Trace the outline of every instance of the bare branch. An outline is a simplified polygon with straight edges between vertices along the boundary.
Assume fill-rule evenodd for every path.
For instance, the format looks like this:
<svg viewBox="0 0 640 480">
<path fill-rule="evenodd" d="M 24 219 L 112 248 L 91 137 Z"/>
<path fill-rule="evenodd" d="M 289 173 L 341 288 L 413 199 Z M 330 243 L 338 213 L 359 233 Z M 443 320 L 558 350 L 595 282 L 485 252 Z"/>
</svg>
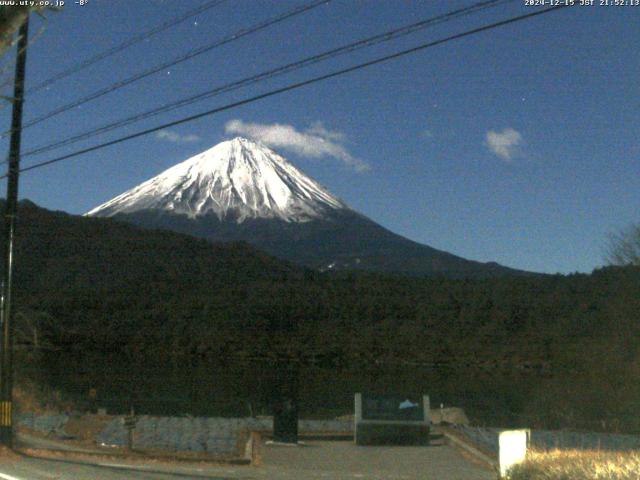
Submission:
<svg viewBox="0 0 640 480">
<path fill-rule="evenodd" d="M 607 247 L 606 260 L 610 265 L 631 265 L 640 266 L 640 224 L 634 224 L 616 233 L 610 235 Z"/>
</svg>

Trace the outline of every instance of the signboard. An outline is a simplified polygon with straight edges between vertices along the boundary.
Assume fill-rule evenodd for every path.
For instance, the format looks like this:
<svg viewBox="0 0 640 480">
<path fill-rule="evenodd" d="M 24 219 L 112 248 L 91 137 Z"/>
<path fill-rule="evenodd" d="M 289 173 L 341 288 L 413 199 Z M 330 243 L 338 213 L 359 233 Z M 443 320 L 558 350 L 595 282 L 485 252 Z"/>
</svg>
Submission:
<svg viewBox="0 0 640 480">
<path fill-rule="evenodd" d="M 422 396 L 415 395 L 409 396 L 388 395 L 384 396 L 378 396 L 362 395 L 362 420 L 369 420 L 409 421 L 424 421 L 424 408 Z"/>
<path fill-rule="evenodd" d="M 135 429 L 137 422 L 137 418 L 134 416 L 128 416 L 124 417 L 123 421 L 125 428 L 129 429 L 130 430 Z"/>
<path fill-rule="evenodd" d="M 430 421 L 430 412 L 429 397 L 425 395 L 403 395 L 399 394 L 389 395 L 376 395 L 355 393 L 355 440 L 357 445 L 385 445 L 390 444 L 429 445 Z"/>
</svg>

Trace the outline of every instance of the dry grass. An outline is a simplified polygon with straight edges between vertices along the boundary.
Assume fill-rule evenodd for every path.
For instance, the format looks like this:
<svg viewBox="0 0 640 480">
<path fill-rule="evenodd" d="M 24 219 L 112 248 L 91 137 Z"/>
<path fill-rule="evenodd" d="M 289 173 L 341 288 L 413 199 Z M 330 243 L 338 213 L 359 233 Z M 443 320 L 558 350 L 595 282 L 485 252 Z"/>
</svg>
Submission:
<svg viewBox="0 0 640 480">
<path fill-rule="evenodd" d="M 4 446 L 0 446 L 0 464 L 9 463 L 14 463 L 22 459 L 22 456 L 16 453 L 12 450 Z"/>
<path fill-rule="evenodd" d="M 37 413 L 35 414 L 49 413 L 70 412 L 74 410 L 74 404 L 59 391 L 41 387 L 32 382 L 24 382 L 13 387 L 13 395 L 14 407 L 17 413 Z"/>
<path fill-rule="evenodd" d="M 510 470 L 508 478 L 513 480 L 640 480 L 640 452 L 617 452 L 597 451 L 557 450 L 546 452 L 539 452 L 533 451 L 528 454 L 527 461 Z"/>
</svg>

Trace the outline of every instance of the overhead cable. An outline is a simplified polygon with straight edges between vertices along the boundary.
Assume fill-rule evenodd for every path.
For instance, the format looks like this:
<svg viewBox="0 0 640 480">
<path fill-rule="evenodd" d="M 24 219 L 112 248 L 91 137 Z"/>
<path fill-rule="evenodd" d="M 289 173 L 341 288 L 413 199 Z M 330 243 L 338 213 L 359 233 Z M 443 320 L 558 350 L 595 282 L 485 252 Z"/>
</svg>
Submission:
<svg viewBox="0 0 640 480">
<path fill-rule="evenodd" d="M 50 119 L 64 112 L 77 107 L 115 91 L 142 79 L 217 48 L 295 16 L 327 3 L 332 0 L 314 0 L 311 2 L 294 8 L 284 13 L 258 23 L 250 27 L 242 29 L 221 39 L 188 52 L 170 61 L 155 66 L 88 95 L 57 108 L 43 115 L 23 124 L 22 129 L 25 129 Z M 3 138 L 10 134 L 10 130 L 2 134 Z"/>
<path fill-rule="evenodd" d="M 114 55 L 136 44 L 144 41 L 155 35 L 181 23 L 190 18 L 200 14 L 225 2 L 227 0 L 212 0 L 194 9 L 188 11 L 179 16 L 165 22 L 141 34 L 131 37 L 118 45 L 109 49 L 105 50 L 66 69 L 59 73 L 52 76 L 31 88 L 26 91 L 26 95 L 34 93 L 64 78 L 68 77 L 85 69 L 90 66 L 95 64 L 104 59 Z"/>
<path fill-rule="evenodd" d="M 193 115 L 106 142 L 45 161 L 22 168 L 21 172 L 37 169 L 124 142 L 137 138 L 171 127 L 186 123 L 261 100 L 306 86 L 350 73 L 368 67 L 416 53 L 435 46 L 479 33 L 562 9 L 568 6 L 564 4 L 547 8 L 526 14 L 513 17 L 460 33 L 381 57 L 362 63 L 280 88 Z M 1 178 L 7 177 L 4 174 Z"/>
<path fill-rule="evenodd" d="M 516 0 L 490 0 L 480 2 L 464 8 L 433 17 L 336 48 L 236 81 L 196 94 L 162 106 L 97 127 L 50 144 L 34 148 L 23 153 L 23 157 L 40 154 L 126 126 L 197 102 L 278 76 L 349 53 L 378 44 L 400 38 L 432 26 L 503 4 L 512 2 Z"/>
</svg>

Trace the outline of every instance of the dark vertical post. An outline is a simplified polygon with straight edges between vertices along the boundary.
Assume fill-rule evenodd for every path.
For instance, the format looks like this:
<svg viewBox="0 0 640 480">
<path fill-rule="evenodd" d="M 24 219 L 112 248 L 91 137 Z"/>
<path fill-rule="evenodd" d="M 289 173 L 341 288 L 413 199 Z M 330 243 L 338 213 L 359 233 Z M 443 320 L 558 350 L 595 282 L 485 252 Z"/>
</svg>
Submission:
<svg viewBox="0 0 640 480">
<path fill-rule="evenodd" d="M 290 360 L 279 360 L 276 366 L 275 398 L 273 427 L 274 441 L 278 442 L 296 444 L 298 441 L 298 404 L 299 370 L 298 366 Z"/>
<path fill-rule="evenodd" d="M 2 349 L 0 360 L 0 443 L 5 446 L 12 447 L 13 430 L 12 425 L 12 386 L 13 380 L 12 357 L 12 290 L 14 251 L 14 239 L 17 209 L 19 172 L 20 166 L 20 149 L 25 71 L 28 40 L 28 16 L 19 31 L 19 40 L 17 46 L 13 107 L 10 144 L 7 189 L 7 197 L 5 211 L 5 232 L 4 273 L 2 287 L 2 303 L 0 311 L 0 345 Z"/>
<path fill-rule="evenodd" d="M 296 444 L 298 440 L 298 409 L 299 365 L 300 355 L 295 352 L 299 347 L 298 333 L 300 314 L 300 305 L 289 286 L 283 289 L 269 299 L 263 314 L 268 321 L 266 334 L 271 338 L 271 347 L 275 360 L 271 374 L 271 405 L 273 413 L 273 439 L 277 442 Z"/>
<path fill-rule="evenodd" d="M 133 449 L 134 435 L 134 431 L 136 424 L 137 420 L 136 419 L 133 404 L 130 407 L 130 415 L 127 417 L 125 417 L 125 426 L 128 430 L 127 441 L 127 450 L 132 451 Z"/>
</svg>

